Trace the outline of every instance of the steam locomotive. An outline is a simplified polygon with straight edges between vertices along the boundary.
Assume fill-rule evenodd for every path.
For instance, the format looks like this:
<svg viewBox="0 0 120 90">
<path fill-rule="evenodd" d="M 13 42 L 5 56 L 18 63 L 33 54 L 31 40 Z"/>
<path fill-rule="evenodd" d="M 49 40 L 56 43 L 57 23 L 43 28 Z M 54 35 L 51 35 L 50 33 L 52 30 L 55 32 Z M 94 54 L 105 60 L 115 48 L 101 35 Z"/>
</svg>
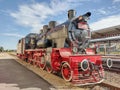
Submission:
<svg viewBox="0 0 120 90">
<path fill-rule="evenodd" d="M 17 56 L 22 59 L 29 63 L 37 66 L 44 70 L 46 70 L 50 73 L 58 73 L 60 72 L 62 76 L 65 81 L 71 81 L 73 84 L 78 85 L 83 85 L 94 84 L 102 82 L 104 77 L 104 70 L 102 64 L 102 60 L 101 56 L 96 54 L 95 51 L 95 49 L 91 49 L 89 46 L 89 42 L 91 38 L 91 35 L 89 26 L 87 22 L 92 13 L 88 12 L 86 14 L 78 16 L 78 17 L 75 16 L 76 12 L 73 10 L 69 10 L 68 13 L 68 20 L 65 22 L 59 25 L 57 25 L 56 21 L 51 21 L 50 20 L 49 25 L 44 25 L 42 30 L 41 28 L 41 34 L 31 33 L 29 34 L 25 37 L 19 40 L 17 47 Z M 108 67 L 112 65 L 108 65 L 111 64 L 110 59 L 107 60 L 107 65 Z"/>
</svg>

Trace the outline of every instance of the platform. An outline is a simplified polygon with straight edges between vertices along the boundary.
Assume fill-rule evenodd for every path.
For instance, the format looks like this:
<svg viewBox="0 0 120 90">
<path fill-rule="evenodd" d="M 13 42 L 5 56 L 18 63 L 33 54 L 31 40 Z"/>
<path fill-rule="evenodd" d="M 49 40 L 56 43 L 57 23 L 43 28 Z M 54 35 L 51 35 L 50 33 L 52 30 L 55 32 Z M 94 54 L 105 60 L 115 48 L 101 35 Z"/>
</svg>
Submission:
<svg viewBox="0 0 120 90">
<path fill-rule="evenodd" d="M 51 90 L 51 88 L 55 88 L 54 87 L 40 77 L 20 64 L 11 58 L 12 57 L 5 53 L 0 53 L 0 90 Z"/>
</svg>

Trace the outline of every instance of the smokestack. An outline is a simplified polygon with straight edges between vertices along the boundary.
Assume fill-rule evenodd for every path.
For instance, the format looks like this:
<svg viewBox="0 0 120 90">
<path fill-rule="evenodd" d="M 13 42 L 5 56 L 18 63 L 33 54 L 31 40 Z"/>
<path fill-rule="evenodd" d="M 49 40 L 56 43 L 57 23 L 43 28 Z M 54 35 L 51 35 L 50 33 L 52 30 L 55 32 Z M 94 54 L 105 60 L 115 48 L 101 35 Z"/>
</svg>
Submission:
<svg viewBox="0 0 120 90">
<path fill-rule="evenodd" d="M 48 25 L 44 25 L 43 28 L 43 32 L 47 32 L 48 29 Z"/>
<path fill-rule="evenodd" d="M 68 19 L 70 20 L 76 16 L 76 11 L 72 9 L 71 8 L 68 12 Z"/>
<path fill-rule="evenodd" d="M 57 22 L 55 21 L 50 21 L 49 23 L 49 27 L 50 29 L 55 27 L 57 24 Z"/>
</svg>

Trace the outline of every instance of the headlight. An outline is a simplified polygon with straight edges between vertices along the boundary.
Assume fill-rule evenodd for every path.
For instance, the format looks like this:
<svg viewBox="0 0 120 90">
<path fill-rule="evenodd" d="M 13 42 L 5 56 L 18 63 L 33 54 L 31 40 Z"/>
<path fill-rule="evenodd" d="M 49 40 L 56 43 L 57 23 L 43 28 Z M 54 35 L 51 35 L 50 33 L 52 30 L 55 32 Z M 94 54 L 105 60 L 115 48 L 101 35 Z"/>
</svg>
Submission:
<svg viewBox="0 0 120 90">
<path fill-rule="evenodd" d="M 110 69 L 112 67 L 113 63 L 111 58 L 108 58 L 107 61 L 107 65 Z"/>
<path fill-rule="evenodd" d="M 87 59 L 84 59 L 81 63 L 81 68 L 84 72 L 85 71 L 89 68 L 89 63 Z"/>
</svg>

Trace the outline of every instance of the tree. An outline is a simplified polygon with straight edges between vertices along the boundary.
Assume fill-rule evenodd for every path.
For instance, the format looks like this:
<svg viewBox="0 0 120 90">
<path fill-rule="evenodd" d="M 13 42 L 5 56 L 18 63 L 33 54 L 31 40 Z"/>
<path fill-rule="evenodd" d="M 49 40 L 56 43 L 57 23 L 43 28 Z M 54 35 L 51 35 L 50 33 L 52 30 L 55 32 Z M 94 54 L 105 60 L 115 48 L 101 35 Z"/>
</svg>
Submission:
<svg viewBox="0 0 120 90">
<path fill-rule="evenodd" d="M 2 51 L 3 53 L 4 49 L 1 45 L 0 50 L 1 53 Z"/>
</svg>

